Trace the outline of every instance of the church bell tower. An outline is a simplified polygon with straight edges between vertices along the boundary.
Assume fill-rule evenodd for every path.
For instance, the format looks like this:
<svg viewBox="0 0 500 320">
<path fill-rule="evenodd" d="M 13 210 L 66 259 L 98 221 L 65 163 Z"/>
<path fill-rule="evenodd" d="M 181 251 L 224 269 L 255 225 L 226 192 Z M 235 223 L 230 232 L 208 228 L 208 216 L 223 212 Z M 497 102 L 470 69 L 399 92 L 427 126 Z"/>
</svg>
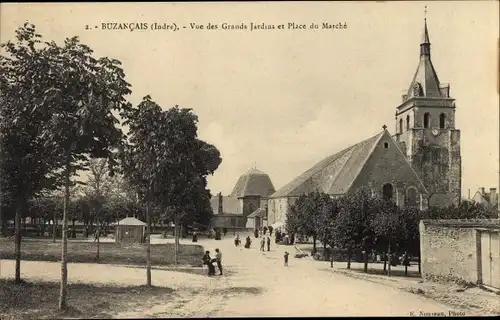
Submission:
<svg viewBox="0 0 500 320">
<path fill-rule="evenodd" d="M 420 176 L 429 194 L 429 206 L 445 206 L 459 203 L 461 198 L 461 168 L 460 131 L 455 128 L 455 100 L 450 95 L 450 86 L 441 84 L 431 60 L 431 46 L 426 18 L 420 46 L 420 56 L 418 66 L 409 88 L 402 98 L 402 102 L 397 108 L 395 116 L 396 120 L 396 133 L 394 137 L 399 143 L 408 160 L 414 169 Z"/>
</svg>

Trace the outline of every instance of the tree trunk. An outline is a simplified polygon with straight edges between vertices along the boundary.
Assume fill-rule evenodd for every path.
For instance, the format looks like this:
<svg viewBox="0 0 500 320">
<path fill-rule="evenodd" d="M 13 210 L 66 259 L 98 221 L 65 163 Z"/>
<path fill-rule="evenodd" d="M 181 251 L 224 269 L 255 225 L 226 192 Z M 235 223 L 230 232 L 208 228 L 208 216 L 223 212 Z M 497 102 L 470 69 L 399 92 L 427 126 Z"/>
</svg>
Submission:
<svg viewBox="0 0 500 320">
<path fill-rule="evenodd" d="M 385 252 L 383 252 L 384 264 L 383 272 L 384 270 L 384 273 L 387 269 L 387 253 Z"/>
<path fill-rule="evenodd" d="M 147 286 L 151 286 L 152 285 L 151 280 L 151 243 L 150 239 L 151 231 L 151 222 L 150 218 L 149 205 L 147 205 L 146 208 L 147 231 L 147 238 L 146 255 L 146 259 L 147 269 L 146 267 L 147 273 Z"/>
<path fill-rule="evenodd" d="M 174 222 L 174 238 L 175 244 L 174 253 L 175 251 L 174 258 L 175 258 L 174 262 L 177 266 L 178 262 L 178 256 L 180 244 L 179 245 L 180 234 L 179 234 L 181 230 L 180 227 L 180 220 L 178 214 L 179 213 L 175 213 Z"/>
<path fill-rule="evenodd" d="M 364 264 L 364 273 L 367 273 L 368 271 L 368 255 L 367 242 L 368 241 L 364 240 L 364 252 L 363 256 Z"/>
<path fill-rule="evenodd" d="M 326 240 L 324 240 L 323 243 L 323 260 L 326 261 L 327 261 L 327 251 Z"/>
<path fill-rule="evenodd" d="M 313 255 L 316 254 L 316 249 L 317 251 L 316 246 L 316 235 L 313 235 Z"/>
<path fill-rule="evenodd" d="M 391 266 L 392 262 L 391 249 L 391 240 L 389 237 L 388 248 L 388 275 L 390 278 L 391 274 Z"/>
<path fill-rule="evenodd" d="M 57 224 L 57 210 L 56 208 L 53 212 L 53 218 L 52 235 L 52 242 L 54 243 L 56 242 Z"/>
<path fill-rule="evenodd" d="M 62 231 L 62 245 L 61 268 L 61 282 L 60 286 L 59 307 L 60 310 L 64 310 L 67 306 L 66 302 L 67 290 L 67 218 L 69 202 L 70 190 L 69 192 L 70 174 L 70 156 L 69 152 L 66 156 L 65 175 L 65 191 L 63 208 Z"/>
<path fill-rule="evenodd" d="M 96 226 L 97 232 L 96 230 L 97 238 L 97 245 L 96 260 L 99 260 L 100 258 L 100 239 L 101 225 L 99 217 L 99 213 L 96 209 Z"/>
<path fill-rule="evenodd" d="M 18 203 L 18 205 L 16 209 L 15 220 L 15 256 L 16 260 L 15 271 L 15 282 L 20 284 L 21 280 L 20 272 L 21 256 L 21 238 L 22 240 L 21 231 L 21 216 L 23 208 L 23 201 L 21 198 Z"/>
<path fill-rule="evenodd" d="M 174 264 L 177 265 L 177 245 L 178 231 L 178 227 L 176 223 L 174 223 Z"/>
<path fill-rule="evenodd" d="M 352 250 L 350 246 L 349 245 L 348 250 L 347 255 L 348 253 L 347 269 L 350 269 L 351 265 L 351 256 Z"/>
<path fill-rule="evenodd" d="M 4 219 L 3 211 L 0 207 L 0 237 L 4 237 L 5 236 L 4 229 L 4 223 L 3 219 Z"/>
</svg>

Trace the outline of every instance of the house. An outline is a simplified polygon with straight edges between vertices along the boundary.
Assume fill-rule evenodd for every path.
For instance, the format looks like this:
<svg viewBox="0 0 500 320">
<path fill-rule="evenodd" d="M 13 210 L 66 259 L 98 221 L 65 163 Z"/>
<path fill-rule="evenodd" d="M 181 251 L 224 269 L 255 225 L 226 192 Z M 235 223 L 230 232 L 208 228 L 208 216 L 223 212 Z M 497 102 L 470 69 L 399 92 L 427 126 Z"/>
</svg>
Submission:
<svg viewBox="0 0 500 320">
<path fill-rule="evenodd" d="M 266 208 L 268 196 L 276 191 L 275 190 L 269 175 L 261 171 L 256 168 L 252 168 L 240 176 L 235 185 L 230 195 L 224 197 L 221 192 L 211 198 L 211 204 L 214 215 L 212 222 L 212 227 L 217 228 L 247 228 L 247 221 L 250 215 L 259 209 Z M 257 221 L 260 225 L 264 219 L 261 213 L 257 213 L 249 218 L 253 219 L 248 228 L 254 228 Z"/>
<path fill-rule="evenodd" d="M 478 189 L 472 198 L 472 201 L 481 204 L 492 207 L 496 206 L 498 203 L 498 196 L 497 189 L 495 188 L 490 188 L 490 192 L 488 193 L 486 192 L 484 187 Z"/>
<path fill-rule="evenodd" d="M 118 221 L 115 225 L 115 241 L 118 243 L 130 242 L 139 243 L 145 243 L 146 228 L 147 224 L 133 217 L 128 217 Z"/>
</svg>

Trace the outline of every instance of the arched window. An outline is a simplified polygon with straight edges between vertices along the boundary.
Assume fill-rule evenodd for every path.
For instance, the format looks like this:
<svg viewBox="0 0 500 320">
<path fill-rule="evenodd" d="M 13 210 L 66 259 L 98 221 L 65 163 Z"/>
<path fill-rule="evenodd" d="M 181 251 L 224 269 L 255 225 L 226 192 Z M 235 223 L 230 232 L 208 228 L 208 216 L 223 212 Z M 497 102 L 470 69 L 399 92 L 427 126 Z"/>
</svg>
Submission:
<svg viewBox="0 0 500 320">
<path fill-rule="evenodd" d="M 424 128 L 429 128 L 430 126 L 430 115 L 429 113 L 425 113 L 424 116 Z"/>
<path fill-rule="evenodd" d="M 389 145 L 387 142 L 384 142 L 384 148 L 387 149 L 388 149 Z"/>
<path fill-rule="evenodd" d="M 393 188 L 392 184 L 388 183 L 386 184 L 384 184 L 382 190 L 383 198 L 388 200 L 393 198 Z"/>
<path fill-rule="evenodd" d="M 403 121 L 400 117 L 399 124 L 399 132 L 402 133 L 403 131 Z"/>
<path fill-rule="evenodd" d="M 407 190 L 405 202 L 405 205 L 409 207 L 416 207 L 418 206 L 417 199 L 417 193 L 415 189 L 416 188 L 411 188 L 407 189 Z"/>
<path fill-rule="evenodd" d="M 443 112 L 440 116 L 439 125 L 441 129 L 444 129 L 445 128 L 446 120 L 446 116 Z"/>
<path fill-rule="evenodd" d="M 410 126 L 410 117 L 411 116 L 407 115 L 406 120 L 406 130 L 409 130 Z"/>
</svg>

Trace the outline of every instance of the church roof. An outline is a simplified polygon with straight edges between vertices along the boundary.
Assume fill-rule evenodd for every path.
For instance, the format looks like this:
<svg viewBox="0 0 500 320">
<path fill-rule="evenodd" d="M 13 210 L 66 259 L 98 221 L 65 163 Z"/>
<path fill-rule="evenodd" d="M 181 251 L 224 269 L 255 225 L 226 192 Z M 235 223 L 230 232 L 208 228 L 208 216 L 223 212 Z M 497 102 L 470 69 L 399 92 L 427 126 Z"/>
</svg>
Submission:
<svg viewBox="0 0 500 320">
<path fill-rule="evenodd" d="M 372 137 L 349 147 L 324 159 L 308 170 L 291 181 L 271 196 L 271 198 L 290 197 L 295 197 L 312 192 L 317 191 L 323 192 L 332 195 L 340 195 L 348 192 L 356 181 L 360 184 L 364 184 L 369 178 L 370 172 L 370 168 L 366 168 L 370 158 L 376 148 L 380 146 L 381 141 L 390 143 L 392 148 L 397 148 L 397 154 L 399 166 L 397 169 L 408 176 L 417 183 L 422 192 L 426 192 L 422 182 L 416 173 L 412 168 L 399 148 L 390 135 L 387 130 L 383 131 Z M 371 163 L 369 167 L 375 165 Z"/>
<path fill-rule="evenodd" d="M 235 198 L 249 196 L 257 196 L 266 197 L 275 192 L 275 189 L 268 174 L 265 173 L 255 168 L 253 168 L 240 176 L 230 196 Z"/>
<path fill-rule="evenodd" d="M 424 29 L 420 46 L 421 47 L 420 54 L 420 60 L 417 69 L 407 92 L 406 99 L 407 100 L 414 97 L 441 97 L 448 98 L 441 90 L 440 82 L 431 60 L 430 49 L 430 43 L 427 25 L 425 21 Z"/>
<path fill-rule="evenodd" d="M 371 149 L 384 133 L 384 131 L 368 139 L 347 148 L 324 159 L 280 189 L 270 197 L 274 198 L 279 197 L 296 196 L 313 191 L 319 188 L 322 192 L 331 193 L 333 191 L 338 192 L 338 189 L 346 189 L 354 179 L 357 171 L 363 164 L 371 153 Z M 327 178 L 322 181 L 316 178 Z"/>
</svg>

